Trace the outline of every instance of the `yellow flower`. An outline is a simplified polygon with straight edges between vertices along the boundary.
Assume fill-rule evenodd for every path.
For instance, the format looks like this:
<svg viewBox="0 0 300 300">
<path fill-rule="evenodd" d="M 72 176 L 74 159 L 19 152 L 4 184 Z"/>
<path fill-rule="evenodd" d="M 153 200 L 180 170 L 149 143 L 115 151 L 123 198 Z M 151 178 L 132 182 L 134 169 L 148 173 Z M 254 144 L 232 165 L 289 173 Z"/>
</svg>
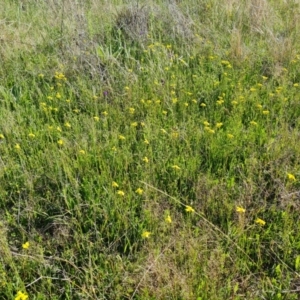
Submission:
<svg viewBox="0 0 300 300">
<path fill-rule="evenodd" d="M 149 159 L 145 156 L 143 159 L 144 162 L 147 163 L 149 162 Z"/>
<path fill-rule="evenodd" d="M 208 121 L 204 121 L 203 124 L 206 126 L 210 126 L 210 123 Z"/>
<path fill-rule="evenodd" d="M 128 86 L 125 86 L 124 88 L 127 92 L 130 88 Z"/>
<path fill-rule="evenodd" d="M 293 85 L 294 87 L 298 87 L 299 85 L 299 83 L 294 83 Z"/>
<path fill-rule="evenodd" d="M 268 115 L 269 113 L 269 111 L 267 110 L 265 110 L 262 112 L 264 115 Z"/>
<path fill-rule="evenodd" d="M 107 116 L 108 115 L 107 111 L 104 111 L 103 110 L 102 115 Z"/>
<path fill-rule="evenodd" d="M 152 232 L 147 231 L 143 231 L 142 236 L 141 234 L 142 238 L 144 238 L 145 239 L 150 237 L 151 233 Z"/>
<path fill-rule="evenodd" d="M 137 127 L 138 125 L 138 123 L 136 122 L 134 122 L 132 123 L 131 124 L 132 127 Z"/>
<path fill-rule="evenodd" d="M 150 142 L 146 139 L 143 141 L 145 142 L 143 143 L 148 145 L 149 143 Z"/>
<path fill-rule="evenodd" d="M 201 103 L 200 106 L 202 107 L 206 107 L 206 104 L 205 103 Z"/>
<path fill-rule="evenodd" d="M 287 174 L 289 180 L 294 181 L 296 181 L 296 179 L 294 175 L 290 173 Z"/>
<path fill-rule="evenodd" d="M 119 139 L 121 140 L 125 140 L 126 139 L 123 135 L 119 135 Z"/>
<path fill-rule="evenodd" d="M 112 183 L 112 187 L 119 187 L 118 183 L 114 181 Z"/>
<path fill-rule="evenodd" d="M 140 195 L 144 194 L 143 193 L 143 189 L 139 188 L 135 191 L 135 192 Z"/>
<path fill-rule="evenodd" d="M 93 117 L 96 122 L 97 122 L 101 119 L 97 116 L 95 116 Z"/>
<path fill-rule="evenodd" d="M 172 219 L 170 215 L 167 215 L 167 218 L 166 216 L 165 220 L 167 223 L 172 223 Z"/>
<path fill-rule="evenodd" d="M 35 134 L 31 133 L 30 133 L 27 135 L 31 138 L 34 138 L 35 136 Z"/>
<path fill-rule="evenodd" d="M 262 226 L 263 226 L 267 223 L 265 221 L 259 218 L 257 218 L 255 222 L 256 223 Z"/>
<path fill-rule="evenodd" d="M 178 165 L 174 165 L 171 167 L 175 170 L 180 170 L 181 169 Z"/>
<path fill-rule="evenodd" d="M 118 190 L 117 193 L 119 196 L 124 196 L 125 194 L 122 190 Z"/>
<path fill-rule="evenodd" d="M 216 128 L 220 128 L 224 125 L 223 124 L 222 122 L 218 122 L 217 124 L 216 122 Z"/>
<path fill-rule="evenodd" d="M 0 134 L 0 139 L 4 139 L 5 138 L 3 134 Z"/>
<path fill-rule="evenodd" d="M 62 139 L 58 140 L 57 142 L 59 145 L 63 145 L 64 143 Z"/>
<path fill-rule="evenodd" d="M 24 249 L 28 249 L 30 245 L 31 244 L 27 241 L 26 243 L 22 244 L 22 248 Z"/>
<path fill-rule="evenodd" d="M 135 110 L 135 108 L 130 107 L 129 110 L 130 114 L 134 114 Z"/>
<path fill-rule="evenodd" d="M 85 150 L 81 150 L 83 149 L 79 150 L 79 153 L 83 155 L 86 153 Z"/>
<path fill-rule="evenodd" d="M 251 121 L 250 124 L 254 126 L 257 126 L 257 122 L 253 121 Z"/>
<path fill-rule="evenodd" d="M 15 146 L 16 151 L 17 150 L 20 150 L 21 148 L 19 144 L 17 143 Z"/>
<path fill-rule="evenodd" d="M 42 73 L 38 75 L 38 77 L 43 78 L 44 77 L 44 73 L 43 75 Z"/>
<path fill-rule="evenodd" d="M 231 134 L 227 134 L 228 139 L 233 139 L 234 137 L 235 136 Z"/>
<path fill-rule="evenodd" d="M 69 122 L 65 122 L 64 126 L 68 128 L 71 128 L 71 124 Z"/>
<path fill-rule="evenodd" d="M 60 99 L 61 97 L 60 93 L 57 93 L 56 96 L 57 99 Z"/>
<path fill-rule="evenodd" d="M 187 205 L 185 209 L 186 212 L 195 212 L 195 211 L 192 207 Z"/>
<path fill-rule="evenodd" d="M 167 111 L 163 110 L 162 113 L 165 115 L 167 115 Z"/>
<path fill-rule="evenodd" d="M 236 212 L 241 213 L 245 213 L 246 211 L 247 210 L 242 207 L 238 206 L 236 208 Z"/>
<path fill-rule="evenodd" d="M 27 300 L 28 299 L 28 295 L 20 291 L 18 291 L 17 296 L 16 294 L 15 300 Z"/>
</svg>

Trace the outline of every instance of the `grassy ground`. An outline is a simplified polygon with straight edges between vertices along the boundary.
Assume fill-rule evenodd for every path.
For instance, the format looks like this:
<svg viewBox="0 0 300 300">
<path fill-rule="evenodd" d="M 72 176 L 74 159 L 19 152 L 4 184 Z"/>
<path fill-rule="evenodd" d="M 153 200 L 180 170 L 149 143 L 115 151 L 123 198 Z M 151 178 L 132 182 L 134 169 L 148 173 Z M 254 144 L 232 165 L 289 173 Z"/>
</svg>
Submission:
<svg viewBox="0 0 300 300">
<path fill-rule="evenodd" d="M 300 285 L 300 232 L 299 228 L 300 168 L 300 45 L 299 41 L 300 9 L 298 1 L 237 0 L 133 1 L 74 1 L 2 0 L 3 8 L 0 12 L 0 200 L 0 299 L 196 299 L 299 299 Z"/>
</svg>

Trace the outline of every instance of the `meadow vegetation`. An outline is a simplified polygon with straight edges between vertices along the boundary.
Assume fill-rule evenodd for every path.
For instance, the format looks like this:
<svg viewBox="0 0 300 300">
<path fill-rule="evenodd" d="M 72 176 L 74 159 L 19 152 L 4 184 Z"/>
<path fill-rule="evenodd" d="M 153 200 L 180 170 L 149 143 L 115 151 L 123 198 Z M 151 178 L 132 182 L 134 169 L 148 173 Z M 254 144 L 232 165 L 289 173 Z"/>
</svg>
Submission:
<svg viewBox="0 0 300 300">
<path fill-rule="evenodd" d="M 57 299 L 180 299 L 184 300 L 251 299 L 299 299 L 300 287 L 300 65 L 300 5 L 298 0 L 185 0 L 181 1 L 69 0 L 1 0 L 0 18 L 0 299 L 30 300 Z"/>
</svg>

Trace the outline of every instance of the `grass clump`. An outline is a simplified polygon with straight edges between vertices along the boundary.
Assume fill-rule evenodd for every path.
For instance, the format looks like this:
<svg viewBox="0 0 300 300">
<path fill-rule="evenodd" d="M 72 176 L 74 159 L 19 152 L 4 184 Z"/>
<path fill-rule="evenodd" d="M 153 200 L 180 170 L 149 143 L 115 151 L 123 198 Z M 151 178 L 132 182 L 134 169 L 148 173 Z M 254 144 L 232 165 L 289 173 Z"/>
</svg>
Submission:
<svg viewBox="0 0 300 300">
<path fill-rule="evenodd" d="M 198 5 L 193 1 L 150 1 L 130 5 L 124 1 L 39 2 L 29 0 L 21 2 L 3 1 L 5 9 L 1 11 L 1 30 L 0 104 L 0 240 L 0 299 L 277 299 L 298 299 L 300 259 L 299 252 L 299 143 L 299 42 L 295 37 L 298 24 L 299 7 L 294 3 L 279 3 L 272 1 L 203 1 Z"/>
</svg>

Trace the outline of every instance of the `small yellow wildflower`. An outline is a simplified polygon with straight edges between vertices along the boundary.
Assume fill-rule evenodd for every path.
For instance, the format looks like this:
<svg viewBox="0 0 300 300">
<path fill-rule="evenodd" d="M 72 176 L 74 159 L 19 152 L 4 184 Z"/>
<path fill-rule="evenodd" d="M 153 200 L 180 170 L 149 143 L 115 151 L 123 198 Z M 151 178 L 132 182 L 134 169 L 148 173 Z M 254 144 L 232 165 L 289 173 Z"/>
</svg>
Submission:
<svg viewBox="0 0 300 300">
<path fill-rule="evenodd" d="M 147 231 L 143 231 L 142 236 L 141 234 L 142 238 L 146 239 L 150 237 L 151 233 L 152 232 Z"/>
<path fill-rule="evenodd" d="M 294 83 L 293 86 L 295 87 L 299 87 L 299 83 Z"/>
<path fill-rule="evenodd" d="M 0 139 L 4 139 L 5 138 L 3 134 L 0 134 Z"/>
<path fill-rule="evenodd" d="M 71 128 L 71 124 L 69 122 L 65 122 L 64 126 L 68 128 Z"/>
<path fill-rule="evenodd" d="M 135 110 L 135 108 L 131 107 L 129 109 L 130 114 L 134 114 Z"/>
<path fill-rule="evenodd" d="M 236 208 L 236 212 L 241 213 L 245 213 L 246 211 L 247 210 L 242 207 L 238 206 Z"/>
<path fill-rule="evenodd" d="M 17 143 L 15 146 L 16 151 L 17 150 L 20 150 L 21 148 L 19 144 Z"/>
<path fill-rule="evenodd" d="M 61 97 L 60 93 L 56 93 L 56 98 L 58 99 L 62 98 Z"/>
<path fill-rule="evenodd" d="M 93 119 L 97 122 L 101 119 L 97 116 L 94 116 Z"/>
<path fill-rule="evenodd" d="M 224 125 L 223 124 L 222 122 L 218 122 L 217 124 L 216 122 L 216 128 L 220 128 Z"/>
<path fill-rule="evenodd" d="M 130 88 L 127 86 L 126 86 L 123 88 L 127 91 L 129 91 Z"/>
<path fill-rule="evenodd" d="M 149 142 L 146 138 L 144 141 L 144 144 L 149 145 Z"/>
<path fill-rule="evenodd" d="M 256 106 L 258 109 L 262 109 L 263 106 L 261 104 L 257 104 Z"/>
<path fill-rule="evenodd" d="M 185 209 L 186 212 L 191 212 L 191 213 L 196 211 L 192 208 L 192 207 L 187 205 Z"/>
<path fill-rule="evenodd" d="M 22 248 L 24 249 L 28 249 L 30 245 L 31 244 L 27 241 L 26 243 L 22 244 Z"/>
<path fill-rule="evenodd" d="M 179 137 L 179 133 L 177 131 L 173 131 L 171 134 L 171 136 L 173 139 L 177 139 Z"/>
<path fill-rule="evenodd" d="M 64 143 L 62 139 L 60 139 L 56 142 L 60 145 L 63 145 Z"/>
<path fill-rule="evenodd" d="M 172 103 L 174 104 L 178 102 L 178 99 L 176 98 L 172 98 Z"/>
<path fill-rule="evenodd" d="M 22 292 L 23 291 L 18 291 L 18 292 L 14 300 L 27 300 L 28 299 L 28 295 Z"/>
<path fill-rule="evenodd" d="M 166 130 L 162 128 L 161 131 L 163 134 L 167 134 L 167 131 Z"/>
<path fill-rule="evenodd" d="M 257 126 L 258 125 L 257 122 L 253 121 L 251 121 L 250 124 L 254 126 Z"/>
<path fill-rule="evenodd" d="M 83 155 L 86 153 L 85 150 L 81 150 L 83 149 L 79 150 L 79 153 Z"/>
<path fill-rule="evenodd" d="M 234 100 L 230 102 L 233 104 L 231 105 L 237 105 L 238 103 L 239 102 Z"/>
<path fill-rule="evenodd" d="M 73 109 L 73 112 L 78 113 L 81 111 L 78 109 Z"/>
<path fill-rule="evenodd" d="M 201 103 L 200 106 L 202 107 L 206 107 L 206 104 L 205 103 Z"/>
<path fill-rule="evenodd" d="M 138 126 L 138 122 L 134 122 L 132 123 L 131 124 L 132 127 L 137 127 Z"/>
<path fill-rule="evenodd" d="M 233 139 L 234 137 L 235 136 L 231 134 L 227 134 L 227 138 L 229 139 Z"/>
<path fill-rule="evenodd" d="M 165 115 L 167 115 L 167 111 L 163 110 L 162 113 Z"/>
<path fill-rule="evenodd" d="M 296 179 L 294 175 L 290 173 L 287 173 L 288 179 L 292 181 L 296 181 Z"/>
<path fill-rule="evenodd" d="M 175 170 L 180 170 L 181 169 L 178 165 L 174 165 L 171 167 Z"/>
<path fill-rule="evenodd" d="M 149 163 L 149 159 L 145 156 L 143 159 L 143 160 L 145 163 Z"/>
<path fill-rule="evenodd" d="M 221 99 L 216 101 L 217 105 L 222 105 L 224 102 L 225 101 Z"/>
<path fill-rule="evenodd" d="M 30 134 L 29 132 L 28 137 L 33 138 L 35 137 L 35 134 L 31 133 Z"/>
<path fill-rule="evenodd" d="M 263 226 L 267 223 L 265 221 L 259 218 L 258 217 L 255 221 L 255 223 L 259 224 L 259 225 Z"/>
<path fill-rule="evenodd" d="M 264 76 L 262 76 L 262 78 L 264 81 L 268 79 L 268 77 Z"/>
<path fill-rule="evenodd" d="M 167 215 L 165 219 L 166 222 L 168 223 L 172 223 L 172 219 L 170 215 Z"/>
<path fill-rule="evenodd" d="M 59 132 L 63 131 L 62 130 L 59 126 L 55 129 Z"/>
<path fill-rule="evenodd" d="M 104 111 L 103 110 L 102 115 L 107 116 L 108 115 L 107 111 Z"/>
<path fill-rule="evenodd" d="M 265 115 L 268 115 L 269 114 L 269 110 L 263 110 L 263 112 L 261 112 Z"/>
<path fill-rule="evenodd" d="M 125 195 L 124 191 L 120 190 L 118 190 L 117 193 L 119 196 L 124 196 Z"/>
<path fill-rule="evenodd" d="M 208 121 L 204 121 L 203 124 L 206 126 L 210 126 L 210 123 Z"/>
<path fill-rule="evenodd" d="M 43 75 L 42 73 L 37 76 L 40 78 L 44 78 L 44 73 Z"/>
<path fill-rule="evenodd" d="M 114 181 L 112 183 L 112 187 L 119 187 L 118 183 Z"/>
<path fill-rule="evenodd" d="M 143 193 L 143 189 L 139 188 L 135 191 L 135 192 L 140 195 L 144 194 Z"/>
<path fill-rule="evenodd" d="M 253 87 L 251 88 L 250 89 L 251 92 L 255 92 L 256 90 L 257 89 Z"/>
<path fill-rule="evenodd" d="M 125 140 L 126 139 L 125 136 L 121 135 L 119 135 L 119 139 L 121 140 Z"/>
</svg>

